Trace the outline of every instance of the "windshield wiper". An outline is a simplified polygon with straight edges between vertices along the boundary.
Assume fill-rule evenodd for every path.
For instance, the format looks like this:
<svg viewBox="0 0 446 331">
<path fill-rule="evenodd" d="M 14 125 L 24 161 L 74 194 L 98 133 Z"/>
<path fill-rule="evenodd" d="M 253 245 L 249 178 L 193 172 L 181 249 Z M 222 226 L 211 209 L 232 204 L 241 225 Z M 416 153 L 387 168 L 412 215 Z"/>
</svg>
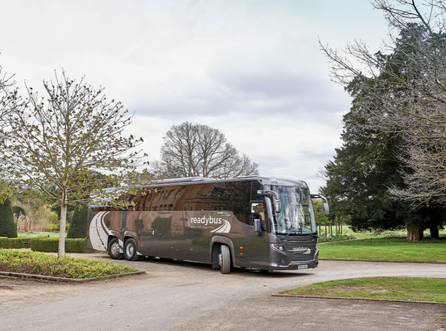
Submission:
<svg viewBox="0 0 446 331">
<path fill-rule="evenodd" d="M 303 236 L 303 235 L 307 236 L 305 235 L 316 235 L 317 237 L 317 234 L 313 232 L 309 233 L 297 232 L 291 232 L 287 233 L 276 233 L 280 235 L 285 235 L 285 236 L 282 240 L 287 238 L 288 236 L 293 235 Z"/>
<path fill-rule="evenodd" d="M 281 238 L 281 240 L 285 240 L 291 233 L 289 233 L 285 235 L 286 234 L 281 234 L 286 236 L 283 238 Z M 280 234 L 279 232 L 278 234 Z"/>
</svg>

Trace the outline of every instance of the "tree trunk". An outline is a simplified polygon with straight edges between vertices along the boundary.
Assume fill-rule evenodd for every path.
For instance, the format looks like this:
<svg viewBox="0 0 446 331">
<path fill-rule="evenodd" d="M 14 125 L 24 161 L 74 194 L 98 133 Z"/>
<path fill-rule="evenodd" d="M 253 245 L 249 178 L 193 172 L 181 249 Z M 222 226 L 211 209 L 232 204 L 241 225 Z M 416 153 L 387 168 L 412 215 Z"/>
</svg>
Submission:
<svg viewBox="0 0 446 331">
<path fill-rule="evenodd" d="M 416 223 L 408 225 L 407 228 L 407 241 L 412 242 L 418 242 L 422 240 L 423 239 L 424 221 L 421 220 Z"/>
<path fill-rule="evenodd" d="M 66 223 L 67 209 L 66 196 L 64 191 L 63 194 L 61 205 L 61 214 L 60 225 L 59 246 L 59 258 L 61 259 L 65 257 L 65 237 Z"/>
<path fill-rule="evenodd" d="M 434 222 L 430 222 L 429 224 L 430 234 L 431 238 L 439 238 L 439 229 L 438 225 Z"/>
</svg>

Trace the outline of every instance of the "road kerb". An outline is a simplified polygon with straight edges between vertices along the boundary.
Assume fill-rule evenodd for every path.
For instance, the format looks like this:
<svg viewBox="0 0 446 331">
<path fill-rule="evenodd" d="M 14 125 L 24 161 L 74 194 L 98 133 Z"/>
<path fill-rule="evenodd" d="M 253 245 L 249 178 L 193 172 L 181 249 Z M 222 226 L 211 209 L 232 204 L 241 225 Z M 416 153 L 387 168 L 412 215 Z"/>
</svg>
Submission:
<svg viewBox="0 0 446 331">
<path fill-rule="evenodd" d="M 43 280 L 57 282 L 63 282 L 75 284 L 79 284 L 91 282 L 96 281 L 103 281 L 118 278 L 129 276 L 144 274 L 147 272 L 143 270 L 143 271 L 132 272 L 128 273 L 111 275 L 96 277 L 80 279 L 74 279 L 62 277 L 47 276 L 43 275 L 38 275 L 23 273 L 8 272 L 0 271 L 0 276 L 5 276 L 17 278 L 34 279 L 39 280 Z"/>
<path fill-rule="evenodd" d="M 440 302 L 418 301 L 397 300 L 385 299 L 362 298 L 354 297 L 340 297 L 318 296 L 299 295 L 283 294 L 274 294 L 271 296 L 276 297 L 298 298 L 317 299 L 342 300 L 354 300 L 367 301 L 382 302 L 395 303 L 424 304 L 445 305 L 446 307 L 446 302 Z"/>
</svg>

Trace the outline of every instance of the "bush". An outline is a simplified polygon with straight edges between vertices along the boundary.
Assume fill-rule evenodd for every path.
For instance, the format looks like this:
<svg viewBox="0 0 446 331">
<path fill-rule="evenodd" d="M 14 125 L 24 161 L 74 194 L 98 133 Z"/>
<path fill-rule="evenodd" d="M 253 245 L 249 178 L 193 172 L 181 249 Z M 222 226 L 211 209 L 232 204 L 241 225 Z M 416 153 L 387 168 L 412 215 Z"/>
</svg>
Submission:
<svg viewBox="0 0 446 331">
<path fill-rule="evenodd" d="M 17 218 L 21 215 L 22 215 L 26 216 L 26 212 L 23 207 L 17 206 L 13 206 L 12 209 L 13 213 Z"/>
<path fill-rule="evenodd" d="M 30 243 L 32 239 L 36 239 L 49 238 L 45 235 L 41 235 L 43 236 L 31 237 L 24 237 L 12 238 L 0 237 L 0 248 L 7 249 L 13 249 L 28 248 L 30 247 Z"/>
<path fill-rule="evenodd" d="M 49 232 L 58 231 L 59 231 L 60 227 L 58 224 L 54 223 L 51 223 L 46 226 L 48 227 L 46 227 Z"/>
<path fill-rule="evenodd" d="M 59 238 L 35 238 L 31 240 L 31 251 L 50 252 L 58 252 L 59 242 Z M 93 252 L 95 251 L 87 247 L 87 238 L 79 239 L 75 239 L 65 238 L 65 252 L 76 252 L 80 253 L 89 252 Z"/>
<path fill-rule="evenodd" d="M 67 234 L 67 238 L 86 238 L 87 236 L 87 231 L 86 226 L 87 228 L 88 207 L 85 205 L 81 204 L 77 206 L 76 205 L 70 227 Z"/>
<path fill-rule="evenodd" d="M 58 215 L 56 213 L 52 212 L 49 215 L 49 219 L 53 222 L 51 223 L 56 223 L 58 220 Z"/>
<path fill-rule="evenodd" d="M 101 262 L 97 260 L 78 258 L 66 257 L 62 259 L 46 254 L 28 251 L 6 250 L 0 250 L 0 271 L 18 272 L 25 273 L 79 279 L 96 277 L 119 274 L 138 271 L 138 269 L 119 265 L 112 262 Z"/>
<path fill-rule="evenodd" d="M 31 238 L 22 237 L 18 238 L 12 238 L 0 237 L 0 248 L 9 249 L 15 248 L 16 249 L 21 248 L 25 248 L 29 247 L 29 244 L 31 240 Z"/>
<path fill-rule="evenodd" d="M 17 227 L 14 222 L 14 218 L 10 199 L 7 198 L 4 202 L 5 203 L 0 204 L 0 236 L 2 237 L 15 238 L 18 236 L 17 233 Z"/>
</svg>

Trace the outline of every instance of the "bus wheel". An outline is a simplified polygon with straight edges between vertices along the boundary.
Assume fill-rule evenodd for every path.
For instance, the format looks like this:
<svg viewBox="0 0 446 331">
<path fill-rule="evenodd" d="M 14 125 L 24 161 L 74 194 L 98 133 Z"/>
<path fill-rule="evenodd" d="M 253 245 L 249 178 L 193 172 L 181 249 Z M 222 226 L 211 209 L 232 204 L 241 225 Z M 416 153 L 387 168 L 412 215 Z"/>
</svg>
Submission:
<svg viewBox="0 0 446 331">
<path fill-rule="evenodd" d="M 124 257 L 129 261 L 135 261 L 139 259 L 139 255 L 137 253 L 136 243 L 134 239 L 133 238 L 129 238 L 125 241 L 124 248 Z"/>
<path fill-rule="evenodd" d="M 221 245 L 220 247 L 219 262 L 220 270 L 222 274 L 229 274 L 231 269 L 231 264 L 230 251 L 229 247 L 225 245 Z"/>
<path fill-rule="evenodd" d="M 120 246 L 119 247 L 119 242 L 117 238 L 113 238 L 109 241 L 108 248 L 108 255 L 113 259 L 120 259 L 122 256 L 122 250 Z"/>
</svg>

